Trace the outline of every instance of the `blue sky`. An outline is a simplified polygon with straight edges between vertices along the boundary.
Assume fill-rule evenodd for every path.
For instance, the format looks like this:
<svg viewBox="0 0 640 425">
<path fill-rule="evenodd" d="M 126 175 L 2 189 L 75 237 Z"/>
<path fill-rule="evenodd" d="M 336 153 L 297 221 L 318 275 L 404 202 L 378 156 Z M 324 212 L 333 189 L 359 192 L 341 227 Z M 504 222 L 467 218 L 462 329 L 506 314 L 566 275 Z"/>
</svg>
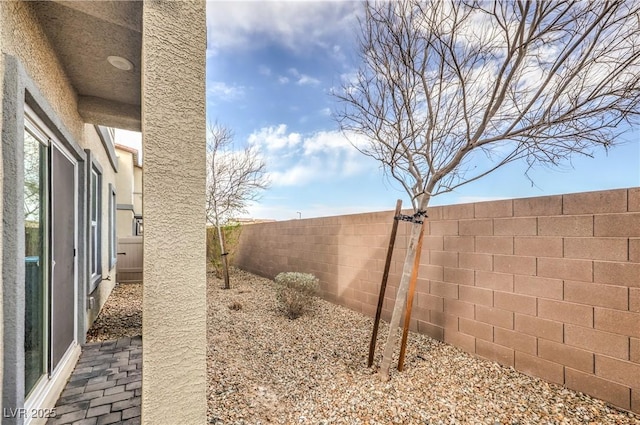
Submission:
<svg viewBox="0 0 640 425">
<path fill-rule="evenodd" d="M 237 148 L 250 144 L 258 146 L 266 162 L 272 184 L 258 202 L 251 205 L 246 216 L 283 220 L 297 218 L 300 211 L 302 218 L 393 209 L 396 199 L 402 198 L 405 206 L 410 206 L 407 196 L 398 185 L 384 176 L 377 162 L 357 152 L 341 134 L 329 112 L 337 106 L 329 92 L 356 71 L 357 64 L 354 48 L 360 4 L 354 1 L 294 2 L 276 2 L 214 1 L 207 4 L 208 39 L 207 56 L 207 116 L 209 121 L 216 121 L 234 130 Z M 620 145 L 607 152 L 597 151 L 594 158 L 576 157 L 573 162 L 556 169 L 540 168 L 529 173 L 535 185 L 525 177 L 526 164 L 513 163 L 480 180 L 433 199 L 431 206 L 485 200 L 537 196 L 635 186 L 640 186 L 640 126 L 623 137 Z"/>
</svg>

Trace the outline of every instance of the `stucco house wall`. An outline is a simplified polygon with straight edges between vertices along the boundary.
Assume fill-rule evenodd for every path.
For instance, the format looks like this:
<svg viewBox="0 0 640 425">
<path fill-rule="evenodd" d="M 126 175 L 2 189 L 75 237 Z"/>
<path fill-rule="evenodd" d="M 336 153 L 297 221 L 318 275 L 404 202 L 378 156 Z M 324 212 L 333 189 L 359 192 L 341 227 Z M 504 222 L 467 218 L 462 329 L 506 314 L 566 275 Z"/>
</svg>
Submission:
<svg viewBox="0 0 640 425">
<path fill-rule="evenodd" d="M 133 200 L 134 212 L 139 215 L 143 215 L 143 195 L 142 191 L 143 185 L 143 167 L 135 165 L 133 169 Z"/>
<path fill-rule="evenodd" d="M 205 2 L 201 0 L 174 2 L 155 1 L 135 2 L 104 1 L 96 2 L 34 2 L 9 0 L 0 2 L 2 113 L 1 117 L 2 143 L 2 283 L 2 407 L 18 409 L 25 407 L 24 393 L 25 257 L 23 175 L 24 100 L 69 152 L 69 162 L 77 162 L 78 193 L 59 192 L 77 201 L 78 230 L 77 251 L 65 256 L 77 256 L 78 293 L 74 310 L 78 310 L 76 342 L 82 343 L 87 326 L 113 284 L 113 267 L 104 268 L 107 245 L 102 245 L 102 274 L 105 278 L 95 292 L 87 295 L 88 261 L 88 212 L 87 179 L 90 163 L 103 170 L 102 205 L 108 206 L 109 185 L 115 183 L 116 155 L 102 129 L 85 123 L 106 125 L 143 132 L 145 158 L 149 159 L 144 181 L 147 236 L 144 241 L 145 269 L 150 270 L 149 282 L 145 282 L 143 306 L 144 353 L 143 358 L 142 424 L 204 423 L 206 419 L 206 295 L 204 194 L 205 190 L 205 62 L 206 40 Z M 61 372 L 59 367 L 45 399 L 37 400 L 37 408 L 52 407 L 80 349 L 72 344 L 73 351 Z M 131 73 L 115 78 L 107 62 L 113 48 L 130 59 Z M 3 418 L 3 424 L 24 424 L 24 417 Z"/>
<path fill-rule="evenodd" d="M 143 16 L 143 61 L 144 66 L 142 122 L 144 162 L 143 197 L 144 229 L 143 372 L 142 395 L 142 420 L 149 424 L 199 424 L 206 421 L 206 301 L 205 164 L 206 138 L 205 105 L 206 22 L 203 1 L 188 2 L 146 2 Z"/>
<path fill-rule="evenodd" d="M 103 139 L 94 125 L 86 124 L 77 111 L 77 97 L 36 17 L 30 2 L 11 2 L 0 2 L 0 25 L 2 32 L 0 80 L 3 88 L 1 125 L 3 150 L 10 145 L 15 152 L 12 158 L 3 158 L 4 166 L 13 161 L 11 172 L 1 174 L 5 190 L 11 184 L 19 186 L 21 179 L 20 163 L 24 126 L 24 109 L 25 101 L 78 159 L 78 235 L 77 276 L 78 280 L 77 319 L 78 325 L 76 339 L 78 343 L 84 343 L 86 330 L 96 316 L 115 283 L 115 267 L 109 264 L 109 185 L 115 185 L 116 162 L 107 145 L 112 142 Z M 24 320 L 24 241 L 20 242 L 20 221 L 15 217 L 6 217 L 14 227 L 9 234 L 3 231 L 3 271 L 9 262 L 17 260 L 18 268 L 3 280 L 3 291 L 12 297 L 3 299 L 3 305 L 11 310 L 3 318 L 4 328 L 2 357 L 4 361 L 3 392 L 3 406 L 20 406 L 23 401 L 24 360 L 20 358 L 22 349 L 19 343 L 24 326 L 19 323 Z M 101 272 L 103 278 L 94 291 L 89 294 L 88 281 L 87 233 L 84 224 L 87 212 L 84 161 L 89 157 L 88 149 L 91 159 L 101 170 Z M 53 405 L 62 386 L 58 386 L 49 393 L 45 402 Z M 22 192 L 12 194 L 3 189 L 3 202 L 11 195 L 16 203 Z M 3 423 L 21 423 L 21 418 L 4 418 Z M 75 356 L 80 352 L 77 346 Z M 68 364 L 73 367 L 74 361 Z"/>
<path fill-rule="evenodd" d="M 134 217 L 142 217 L 142 180 L 143 168 L 138 164 L 139 158 L 139 152 L 132 148 L 118 144 L 116 139 L 116 154 L 118 157 L 118 174 L 116 175 L 117 197 L 117 210 L 118 222 L 117 231 L 118 237 L 125 237 L 136 236 L 135 231 Z"/>
<path fill-rule="evenodd" d="M 0 5 L 0 139 L 2 138 L 3 124 L 4 97 L 2 94 L 4 91 L 4 75 L 5 71 L 4 64 L 4 57 L 1 44 L 4 43 L 4 8 Z M 4 235 L 3 221 L 4 215 L 4 206 L 3 197 L 0 196 L 0 235 Z M 4 382 L 3 375 L 4 363 L 3 344 L 0 344 L 0 382 Z M 0 181 L 4 181 L 4 169 L 3 164 L 4 160 L 2 144 L 0 142 Z M 0 285 L 0 323 L 4 323 L 3 310 L 4 299 L 3 298 L 3 285 Z M 4 237 L 0 237 L 0 258 L 4 258 L 4 245 L 3 241 Z M 4 341 L 4 337 L 3 332 L 4 326 L 0 326 L 0 341 Z M 3 385 L 0 385 L 0 400 L 3 400 Z M 0 267 L 0 282 L 3 281 L 3 267 Z"/>
<path fill-rule="evenodd" d="M 118 190 L 120 189 L 117 194 L 117 202 L 120 204 L 133 204 L 133 153 L 128 150 L 123 149 L 120 145 L 116 145 L 116 154 L 118 158 L 119 172 L 116 178 Z"/>
<path fill-rule="evenodd" d="M 115 185 L 116 169 L 97 133 L 95 126 L 85 123 L 78 113 L 75 93 L 70 85 L 66 76 L 45 35 L 40 28 L 39 23 L 28 2 L 3 2 L 3 8 L 9 9 L 3 13 L 2 25 L 4 30 L 2 49 L 3 55 L 11 55 L 16 58 L 28 78 L 32 80 L 35 88 L 40 92 L 36 94 L 41 101 L 51 108 L 52 114 L 46 118 L 57 121 L 54 125 L 59 126 L 69 132 L 69 137 L 83 149 L 89 149 L 102 169 L 101 199 L 102 211 L 102 227 L 101 231 L 102 249 L 102 276 L 107 277 L 115 273 L 114 268 L 109 268 L 108 227 L 109 184 Z M 97 314 L 114 284 L 113 280 L 99 287 L 99 293 L 95 295 L 99 301 L 93 309 L 93 315 Z"/>
<path fill-rule="evenodd" d="M 117 231 L 118 237 L 123 237 L 132 236 L 132 224 L 134 216 L 133 206 L 134 176 L 133 154 L 129 151 L 116 146 L 116 154 L 118 158 L 119 171 L 116 177 L 116 185 L 117 189 L 116 198 L 118 206 L 116 213 L 117 215 Z"/>
<path fill-rule="evenodd" d="M 429 208 L 411 324 L 412 329 L 459 347 L 466 351 L 552 382 L 595 396 L 625 409 L 640 413 L 640 188 L 456 205 Z M 323 297 L 374 317 L 394 212 L 374 213 L 258 224 L 243 227 L 236 262 L 239 267 L 270 278 L 283 271 L 311 272 L 320 278 Z M 381 317 L 389 321 L 406 253 L 409 224 L 401 221 Z"/>
</svg>

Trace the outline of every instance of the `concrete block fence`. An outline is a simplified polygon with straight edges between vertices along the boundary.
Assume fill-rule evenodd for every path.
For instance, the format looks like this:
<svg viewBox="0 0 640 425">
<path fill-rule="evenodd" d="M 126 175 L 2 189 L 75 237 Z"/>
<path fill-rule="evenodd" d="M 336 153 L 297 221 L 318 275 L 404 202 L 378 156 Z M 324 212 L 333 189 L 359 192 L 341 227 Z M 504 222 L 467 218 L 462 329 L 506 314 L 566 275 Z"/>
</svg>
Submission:
<svg viewBox="0 0 640 425">
<path fill-rule="evenodd" d="M 520 371 L 603 399 L 619 407 L 640 413 L 640 188 L 616 190 L 443 206 L 430 208 L 412 317 L 412 328 L 477 355 L 515 368 Z M 321 279 L 322 297 L 370 316 L 374 316 L 391 226 L 393 211 L 247 225 L 243 228 L 236 263 L 241 268 L 269 278 L 283 271 L 312 272 Z M 382 319 L 389 320 L 405 256 L 409 223 L 400 222 Z"/>
</svg>

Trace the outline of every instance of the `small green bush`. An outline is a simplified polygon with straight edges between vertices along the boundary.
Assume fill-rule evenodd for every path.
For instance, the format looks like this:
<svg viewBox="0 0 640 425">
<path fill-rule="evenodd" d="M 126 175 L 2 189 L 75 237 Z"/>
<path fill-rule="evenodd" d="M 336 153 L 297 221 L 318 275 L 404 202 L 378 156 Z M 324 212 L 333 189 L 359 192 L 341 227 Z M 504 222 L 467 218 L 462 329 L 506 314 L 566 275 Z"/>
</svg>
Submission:
<svg viewBox="0 0 640 425">
<path fill-rule="evenodd" d="M 279 274 L 275 277 L 276 287 L 276 296 L 284 313 L 291 319 L 295 319 L 301 315 L 313 305 L 314 297 L 318 292 L 319 288 L 319 280 L 313 274 L 293 272 L 284 272 Z"/>
</svg>

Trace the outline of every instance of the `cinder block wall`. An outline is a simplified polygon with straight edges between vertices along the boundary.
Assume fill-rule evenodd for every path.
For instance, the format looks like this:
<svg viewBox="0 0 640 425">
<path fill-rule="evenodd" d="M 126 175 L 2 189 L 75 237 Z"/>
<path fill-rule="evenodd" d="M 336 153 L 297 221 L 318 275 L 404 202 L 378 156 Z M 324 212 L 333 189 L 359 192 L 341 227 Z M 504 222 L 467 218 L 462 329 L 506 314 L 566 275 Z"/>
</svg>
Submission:
<svg viewBox="0 0 640 425">
<path fill-rule="evenodd" d="M 430 208 L 412 317 L 413 329 L 523 372 L 603 399 L 617 406 L 640 413 L 640 188 L 626 189 L 436 207 Z M 282 271 L 311 272 L 320 278 L 323 297 L 368 315 L 374 316 L 393 214 L 385 212 L 248 225 L 243 229 L 236 264 L 244 269 L 270 278 Z M 409 224 L 402 222 L 399 228 L 382 319 L 389 320 L 406 250 Z"/>
</svg>

